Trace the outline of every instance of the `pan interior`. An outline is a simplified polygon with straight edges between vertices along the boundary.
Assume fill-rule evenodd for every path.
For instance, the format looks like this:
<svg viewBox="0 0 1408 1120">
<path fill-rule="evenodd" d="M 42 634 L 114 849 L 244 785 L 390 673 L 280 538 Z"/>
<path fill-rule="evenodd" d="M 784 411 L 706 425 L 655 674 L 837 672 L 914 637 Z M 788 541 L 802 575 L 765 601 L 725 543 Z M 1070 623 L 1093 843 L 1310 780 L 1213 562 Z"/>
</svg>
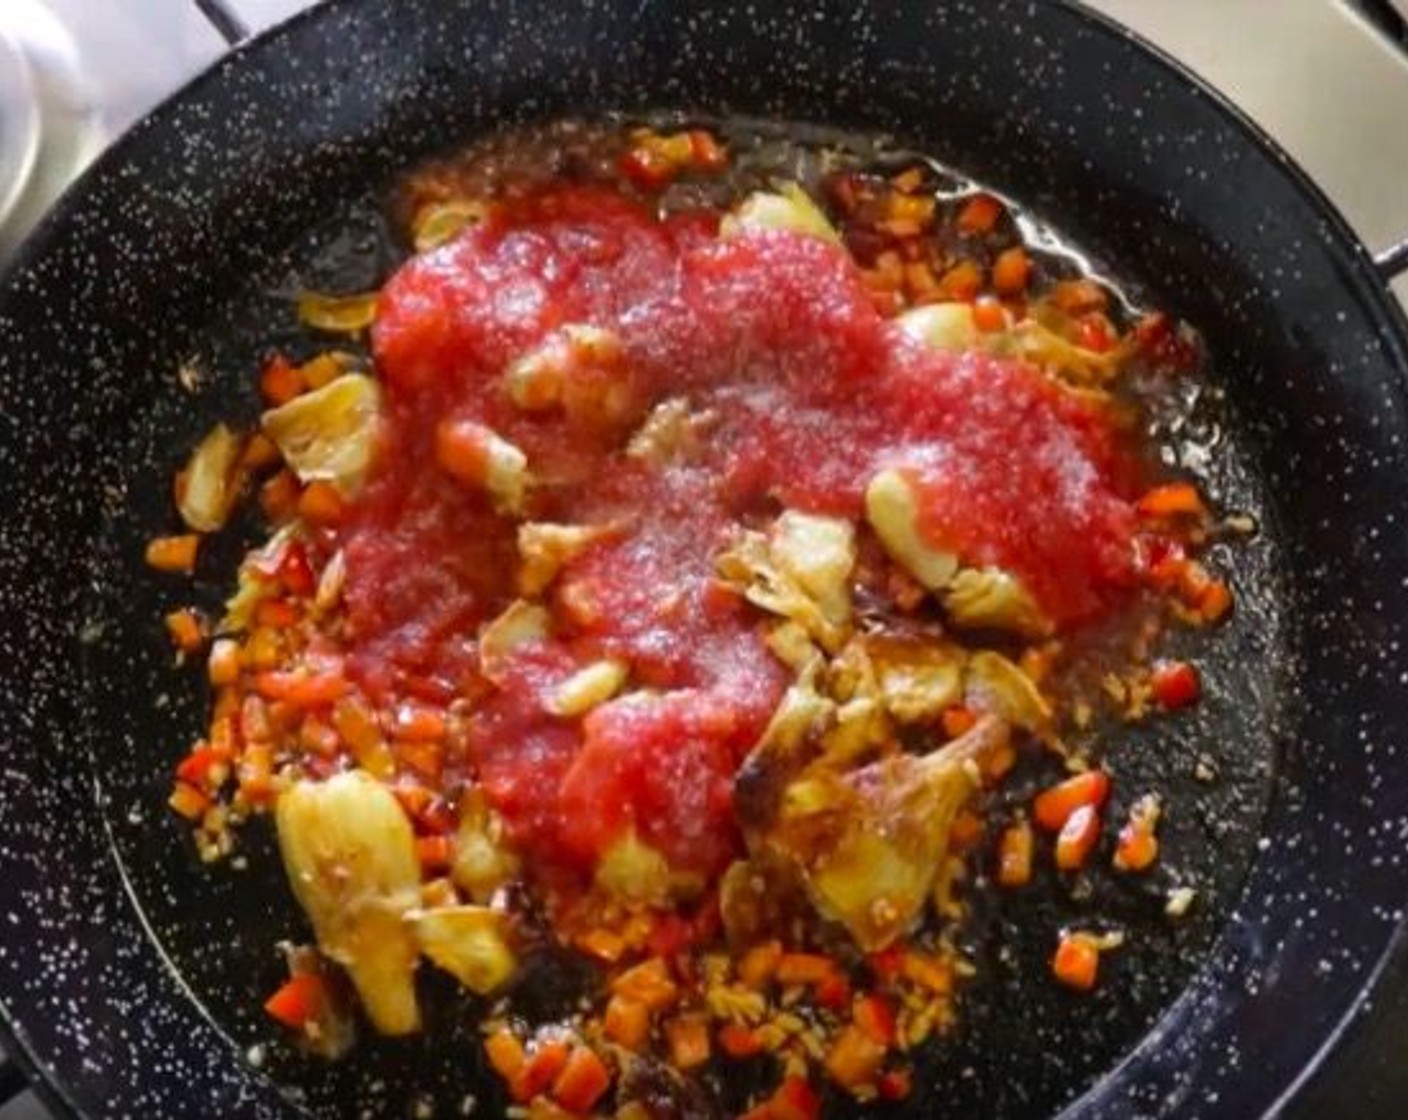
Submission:
<svg viewBox="0 0 1408 1120">
<path fill-rule="evenodd" d="M 208 697 L 198 666 L 174 669 L 161 614 L 193 600 L 217 616 L 242 551 L 260 532 L 253 521 L 217 539 L 202 561 L 195 588 L 133 565 L 147 538 L 172 528 L 168 479 L 195 441 L 218 419 L 250 424 L 258 407 L 254 373 L 271 348 L 304 357 L 329 344 L 298 327 L 292 304 L 301 289 L 357 291 L 379 286 L 404 254 L 387 220 L 382 189 L 327 199 L 324 213 L 216 308 L 161 392 L 133 405 L 115 458 L 124 465 L 124 497 L 105 517 L 87 622 L 85 687 L 110 734 L 96 763 L 111 842 L 148 927 L 192 994 L 235 1047 L 317 1114 L 342 1115 L 350 1101 L 378 1113 L 425 1104 L 436 1115 L 455 1116 L 470 1098 L 503 1107 L 481 1065 L 475 1021 L 482 1010 L 429 977 L 431 1017 L 424 1037 L 395 1042 L 364 1037 L 350 1058 L 331 1066 L 302 1056 L 282 1040 L 259 1006 L 285 974 L 277 942 L 309 938 L 283 879 L 266 817 L 241 829 L 237 859 L 203 868 L 180 820 L 164 806 L 173 764 L 202 728 Z M 1256 459 L 1213 353 L 1211 370 L 1187 386 L 1186 409 L 1163 439 L 1166 454 L 1197 470 L 1221 508 L 1251 512 L 1263 526 L 1251 540 L 1215 545 L 1210 562 L 1231 576 L 1239 607 L 1229 624 L 1212 632 L 1174 633 L 1168 652 L 1198 661 L 1207 697 L 1191 716 L 1110 728 L 1103 741 L 1121 798 L 1110 814 L 1149 789 L 1165 797 L 1159 870 L 1151 876 L 1090 875 L 1064 884 L 1048 871 L 1026 892 L 973 889 L 974 915 L 963 932 L 978 975 L 963 995 L 960 1028 L 921 1057 L 916 1115 L 1026 1117 L 1047 1116 L 1080 1094 L 1140 1040 L 1198 970 L 1226 921 L 1252 861 L 1271 785 L 1289 660 L 1277 536 Z M 1095 922 L 1128 929 L 1127 946 L 1111 957 L 1095 994 L 1074 997 L 1050 980 L 1049 957 L 1058 929 Z M 895 147 L 872 134 L 844 134 L 814 126 L 735 120 L 721 125 L 736 149 L 767 147 L 790 135 L 872 157 Z M 1176 885 L 1196 889 L 1196 905 L 1181 922 L 1164 916 L 1168 891 Z M 1005 795 L 1017 804 L 1060 771 L 1055 762 L 1013 784 Z M 747 1086 L 716 1081 L 717 1094 L 737 1111 L 744 1108 Z M 1124 289 L 1136 303 L 1149 296 L 1147 284 L 1130 274 Z M 1096 272 L 1121 277 L 1120 262 L 1095 258 Z M 1048 229 L 1061 251 L 1079 250 Z"/>
</svg>

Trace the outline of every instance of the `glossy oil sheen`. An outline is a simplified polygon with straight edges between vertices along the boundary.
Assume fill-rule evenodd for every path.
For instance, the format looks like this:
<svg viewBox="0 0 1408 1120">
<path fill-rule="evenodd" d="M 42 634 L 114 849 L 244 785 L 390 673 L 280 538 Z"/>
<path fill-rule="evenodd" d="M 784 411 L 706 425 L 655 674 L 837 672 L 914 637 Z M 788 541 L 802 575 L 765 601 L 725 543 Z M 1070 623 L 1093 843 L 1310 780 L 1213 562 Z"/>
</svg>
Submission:
<svg viewBox="0 0 1408 1120">
<path fill-rule="evenodd" d="M 184 589 L 155 586 L 140 565 L 141 541 L 170 514 L 156 479 L 230 402 L 267 332 L 239 332 L 288 308 L 255 303 L 341 226 L 341 214 L 417 157 L 510 120 L 665 105 L 884 131 L 1014 195 L 1208 334 L 1234 433 L 1221 493 L 1265 501 L 1263 537 L 1237 563 L 1242 622 L 1226 635 L 1211 684 L 1216 699 L 1156 751 L 1131 751 L 1131 783 L 1183 780 L 1196 744 L 1216 743 L 1224 778 L 1184 842 L 1207 860 L 1208 908 L 1092 1002 L 1081 1006 L 1013 978 L 969 1014 L 974 1032 L 926 1065 L 914 1114 L 1036 1117 L 1069 1105 L 1075 1116 L 1252 1117 L 1278 1101 L 1363 1003 L 1363 993 L 1399 936 L 1408 889 L 1408 659 L 1402 647 L 1408 570 L 1404 327 L 1344 227 L 1296 174 L 1208 94 L 1092 18 L 1056 3 L 572 6 L 509 0 L 339 0 L 233 56 L 101 161 L 0 290 L 0 655 L 0 998 L 31 1061 L 47 1070 L 73 1109 L 94 1116 L 296 1116 L 295 1093 L 318 1115 L 405 1115 L 410 1083 L 473 1093 L 496 1115 L 492 1085 L 475 1079 L 473 1031 L 459 1018 L 426 1054 L 421 1042 L 378 1045 L 362 1066 L 321 1073 L 283 1059 L 272 1077 L 244 1065 L 244 1047 L 268 1035 L 253 998 L 278 972 L 269 944 L 296 923 L 266 853 L 250 852 L 250 870 L 207 876 L 182 848 L 181 828 L 161 809 L 170 765 L 199 716 L 199 696 L 171 675 L 157 614 Z M 1275 754 L 1280 766 L 1269 811 L 1261 818 L 1262 773 L 1230 765 Z M 194 359 L 204 388 L 187 394 L 174 371 Z M 374 249 L 349 266 L 382 275 Z M 1034 939 L 1017 958 L 1041 965 Z"/>
</svg>

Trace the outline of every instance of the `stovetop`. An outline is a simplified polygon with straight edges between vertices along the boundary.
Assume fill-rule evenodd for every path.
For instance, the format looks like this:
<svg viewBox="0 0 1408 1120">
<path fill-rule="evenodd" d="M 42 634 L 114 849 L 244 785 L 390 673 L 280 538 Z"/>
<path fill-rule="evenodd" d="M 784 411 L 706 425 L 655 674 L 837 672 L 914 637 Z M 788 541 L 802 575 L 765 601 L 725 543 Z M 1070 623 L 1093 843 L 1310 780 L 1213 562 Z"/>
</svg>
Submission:
<svg viewBox="0 0 1408 1120">
<path fill-rule="evenodd" d="M 1408 0 L 1108 0 L 1086 0 L 1190 66 L 1263 125 L 1329 194 L 1370 249 L 1378 252 L 1408 236 Z M 257 31 L 310 6 L 310 0 L 0 0 L 0 266 L 68 183 L 128 126 L 228 50 L 226 38 L 241 27 Z M 1321 1079 L 1302 1111 L 1305 1117 L 1399 1118 L 1408 1114 L 1408 975 L 1386 988 L 1352 1057 Z M 46 1120 L 48 1113 L 12 1066 L 0 1059 L 1 1120 Z M 1408 307 L 1407 275 L 1394 288 Z M 230 17 L 216 30 L 209 14 Z"/>
</svg>

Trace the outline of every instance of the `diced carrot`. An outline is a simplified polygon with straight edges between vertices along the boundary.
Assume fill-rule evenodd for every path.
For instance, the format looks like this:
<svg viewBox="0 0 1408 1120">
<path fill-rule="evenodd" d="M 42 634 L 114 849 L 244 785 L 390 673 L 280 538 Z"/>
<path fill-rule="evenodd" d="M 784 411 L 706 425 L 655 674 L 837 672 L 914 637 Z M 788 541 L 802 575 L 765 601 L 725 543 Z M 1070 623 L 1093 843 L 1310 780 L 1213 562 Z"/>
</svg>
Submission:
<svg viewBox="0 0 1408 1120">
<path fill-rule="evenodd" d="M 772 1113 L 774 1120 L 818 1120 L 821 1108 L 821 1099 L 805 1078 L 794 1076 L 785 1078 L 771 1099 Z"/>
<path fill-rule="evenodd" d="M 264 1011 L 287 1028 L 298 1030 L 319 1017 L 326 1005 L 327 995 L 326 989 L 321 979 L 312 973 L 303 973 L 291 977 L 264 1002 Z"/>
<path fill-rule="evenodd" d="M 1156 830 L 1161 813 L 1161 804 L 1156 795 L 1147 794 L 1134 802 L 1129 811 L 1128 819 L 1119 834 L 1112 864 L 1118 870 L 1136 872 L 1147 870 L 1157 858 L 1159 847 Z"/>
<path fill-rule="evenodd" d="M 302 722 L 299 729 L 299 743 L 308 752 L 329 757 L 337 753 L 341 746 L 341 740 L 336 731 L 323 719 L 314 714 L 310 714 Z"/>
<path fill-rule="evenodd" d="M 254 618 L 256 625 L 278 629 L 288 629 L 297 623 L 299 616 L 297 608 L 289 601 L 277 599 L 262 599 L 255 605 Z"/>
<path fill-rule="evenodd" d="M 199 614 L 191 608 L 183 608 L 167 613 L 164 617 L 164 623 L 169 636 L 174 646 L 183 653 L 193 653 L 201 647 L 205 639 L 205 626 Z"/>
<path fill-rule="evenodd" d="M 579 936 L 576 940 L 576 944 L 592 957 L 604 963 L 615 963 L 623 956 L 626 946 L 623 938 L 613 930 L 599 928 L 591 930 Z"/>
<path fill-rule="evenodd" d="M 1073 340 L 1078 347 L 1097 353 L 1104 353 L 1112 349 L 1116 341 L 1116 336 L 1113 328 L 1108 319 L 1101 312 L 1091 312 L 1082 316 L 1074 323 Z"/>
<path fill-rule="evenodd" d="M 171 808 L 187 820 L 198 820 L 212 805 L 210 798 L 189 783 L 178 781 L 168 801 Z"/>
<path fill-rule="evenodd" d="M 454 860 L 454 845 L 451 836 L 417 836 L 415 843 L 416 854 L 422 868 L 434 872 L 442 871 L 450 867 Z"/>
<path fill-rule="evenodd" d="M 1083 806 L 1097 807 L 1103 803 L 1109 793 L 1109 778 L 1105 772 L 1097 769 L 1084 772 L 1070 777 L 1038 794 L 1033 803 L 1033 816 L 1039 827 L 1051 832 L 1059 832 L 1074 811 Z"/>
<path fill-rule="evenodd" d="M 1000 253 L 993 264 L 992 273 L 993 286 L 998 293 L 1009 297 L 1019 295 L 1026 289 L 1031 269 L 1031 262 L 1024 248 L 1020 246 L 1014 246 Z"/>
<path fill-rule="evenodd" d="M 195 534 L 180 535 L 155 538 L 149 541 L 145 550 L 145 561 L 151 567 L 160 571 L 189 574 L 194 570 L 201 537 Z"/>
<path fill-rule="evenodd" d="M 742 1024 L 730 1022 L 721 1027 L 718 1033 L 719 1047 L 730 1057 L 742 1059 L 762 1053 L 766 1048 L 766 1043 L 760 1033 Z"/>
<path fill-rule="evenodd" d="M 912 193 L 919 190 L 923 186 L 924 180 L 924 172 L 919 166 L 911 166 L 890 177 L 890 185 L 896 190 L 903 193 Z"/>
<path fill-rule="evenodd" d="M 1087 935 L 1079 933 L 1065 933 L 1061 937 L 1052 962 L 1053 973 L 1061 983 L 1076 990 L 1087 991 L 1094 987 L 1097 979 L 1100 951 L 1094 940 Z"/>
<path fill-rule="evenodd" d="M 393 738 L 429 742 L 443 741 L 446 733 L 446 720 L 444 712 L 420 704 L 404 703 L 397 707 L 392 720 L 391 731 Z"/>
<path fill-rule="evenodd" d="M 977 264 L 970 260 L 963 260 L 956 264 L 943 274 L 939 282 L 939 288 L 944 298 L 957 301 L 971 302 L 976 298 L 982 286 L 983 279 L 981 270 Z"/>
<path fill-rule="evenodd" d="M 979 297 L 973 305 L 972 314 L 974 324 L 980 331 L 992 333 L 1004 330 L 1007 325 L 1007 313 L 1000 302 L 990 297 Z"/>
<path fill-rule="evenodd" d="M 885 1072 L 877 1079 L 876 1084 L 877 1093 L 882 1100 L 891 1101 L 898 1101 L 907 1098 L 912 1090 L 912 1077 L 908 1070 L 898 1069 Z"/>
<path fill-rule="evenodd" d="M 662 958 L 653 957 L 622 973 L 612 981 L 611 988 L 613 994 L 640 1002 L 653 1012 L 664 1010 L 675 1002 L 678 994 L 678 987 L 670 977 L 668 966 Z"/>
<path fill-rule="evenodd" d="M 489 468 L 490 444 L 492 433 L 482 425 L 468 420 L 446 420 L 435 426 L 434 451 L 437 465 L 453 478 L 471 487 L 484 485 Z"/>
<path fill-rule="evenodd" d="M 999 839 L 997 876 L 998 882 L 1005 887 L 1021 887 L 1030 882 L 1032 869 L 1033 841 L 1033 830 L 1024 818 L 1005 828 Z"/>
<path fill-rule="evenodd" d="M 1209 589 L 1213 582 L 1211 575 L 1201 563 L 1195 560 L 1187 559 L 1177 571 L 1177 592 L 1186 604 L 1195 609 Z"/>
<path fill-rule="evenodd" d="M 901 974 L 904 961 L 904 950 L 895 945 L 886 949 L 870 954 L 868 961 L 870 968 L 881 981 L 892 981 Z"/>
<path fill-rule="evenodd" d="M 402 780 L 390 789 L 409 817 L 417 818 L 434 798 L 435 794 L 424 786 L 410 780 Z"/>
<path fill-rule="evenodd" d="M 197 787 L 207 785 L 212 777 L 212 771 L 217 771 L 217 767 L 228 765 L 228 757 L 224 752 L 209 745 L 197 745 L 178 765 L 176 772 L 178 778 Z"/>
<path fill-rule="evenodd" d="M 906 950 L 902 956 L 901 973 L 906 979 L 927 989 L 936 994 L 946 994 L 953 989 L 953 969 L 947 962 L 935 956 L 915 950 Z"/>
<path fill-rule="evenodd" d="M 444 769 L 444 748 L 441 742 L 421 742 L 402 740 L 397 743 L 394 752 L 400 761 L 423 777 L 435 781 L 439 779 Z"/>
<path fill-rule="evenodd" d="M 1193 666 L 1183 661 L 1160 661 L 1154 665 L 1150 680 L 1153 696 L 1163 707 L 1170 710 L 1185 707 L 1197 701 L 1201 691 L 1200 679 Z"/>
<path fill-rule="evenodd" d="M 342 699 L 335 704 L 331 715 L 333 726 L 347 744 L 349 750 L 360 766 L 376 777 L 384 779 L 392 777 L 396 768 L 395 758 L 384 738 L 374 715 L 361 700 L 353 696 Z"/>
<path fill-rule="evenodd" d="M 836 1035 L 835 1040 L 826 1055 L 823 1064 L 829 1076 L 840 1086 L 851 1091 L 870 1085 L 879 1071 L 886 1054 L 886 1046 L 876 1041 L 855 1025 L 847 1025 Z"/>
<path fill-rule="evenodd" d="M 850 982 L 843 972 L 838 969 L 816 983 L 813 990 L 813 997 L 819 1006 L 838 1011 L 849 1005 L 851 995 Z"/>
<path fill-rule="evenodd" d="M 288 470 L 280 470 L 263 483 L 260 489 L 259 498 L 260 507 L 269 521 L 275 524 L 280 524 L 292 518 L 297 510 L 300 488 L 297 478 Z"/>
<path fill-rule="evenodd" d="M 1172 482 L 1153 487 L 1138 499 L 1136 508 L 1140 515 L 1151 518 L 1167 518 L 1179 515 L 1200 517 L 1206 514 L 1206 509 L 1196 487 L 1186 482 Z"/>
<path fill-rule="evenodd" d="M 779 959 L 776 971 L 777 981 L 784 985 L 815 985 L 825 980 L 836 972 L 836 966 L 832 959 L 824 955 L 808 953 L 784 953 Z"/>
<path fill-rule="evenodd" d="M 941 726 L 946 738 L 956 738 L 971 730 L 977 721 L 977 715 L 970 709 L 962 705 L 953 705 L 943 710 L 941 717 Z"/>
<path fill-rule="evenodd" d="M 1096 807 L 1087 804 L 1076 808 L 1067 819 L 1058 835 L 1055 847 L 1055 862 L 1060 871 L 1075 871 L 1084 866 L 1100 834 L 1100 819 Z"/>
<path fill-rule="evenodd" d="M 978 194 L 968 200 L 959 212 L 956 222 L 960 231 L 967 234 L 981 234 L 989 232 L 993 229 L 1004 212 L 1004 205 L 996 198 L 987 194 Z"/>
<path fill-rule="evenodd" d="M 238 768 L 239 794 L 247 801 L 257 804 L 264 804 L 271 800 L 274 794 L 272 782 L 272 746 L 267 742 L 248 742 L 240 758 Z"/>
<path fill-rule="evenodd" d="M 688 1070 L 703 1065 L 709 1061 L 711 1054 L 711 1045 L 706 1018 L 698 1014 L 686 1014 L 677 1016 L 665 1022 L 664 1031 L 669 1048 L 671 1062 L 677 1069 Z"/>
<path fill-rule="evenodd" d="M 643 145 L 634 147 L 622 154 L 618 161 L 618 169 L 623 176 L 636 185 L 648 190 L 658 190 L 669 184 L 678 173 L 674 163 L 656 150 Z"/>
<path fill-rule="evenodd" d="M 1082 278 L 1062 281 L 1055 285 L 1050 294 L 1049 298 L 1053 305 L 1067 315 L 1074 317 L 1093 311 L 1103 310 L 1108 304 L 1108 295 L 1104 289 L 1094 281 Z"/>
<path fill-rule="evenodd" d="M 281 354 L 276 354 L 266 362 L 260 376 L 260 391 L 263 398 L 269 405 L 276 407 L 287 403 L 302 393 L 305 388 L 303 377 L 298 367 L 294 366 Z"/>
<path fill-rule="evenodd" d="M 345 514 L 346 505 L 336 487 L 326 481 L 313 481 L 306 486 L 298 499 L 297 508 L 298 515 L 309 524 L 325 527 L 338 525 Z"/>
<path fill-rule="evenodd" d="M 519 1075 L 526 1063 L 526 1052 L 520 1039 L 506 1027 L 502 1027 L 490 1034 L 485 1040 L 484 1047 L 490 1065 L 505 1081 L 510 1081 Z"/>
<path fill-rule="evenodd" d="M 261 432 L 255 432 L 248 437 L 243 449 L 241 459 L 242 466 L 247 470 L 257 470 L 275 465 L 281 461 L 281 454 L 276 444 Z"/>
<path fill-rule="evenodd" d="M 769 982 L 775 974 L 783 955 L 781 943 L 777 941 L 769 941 L 752 947 L 746 951 L 738 963 L 737 971 L 740 981 L 747 986 L 754 989 L 760 988 Z"/>
<path fill-rule="evenodd" d="M 345 357 L 333 352 L 322 352 L 299 366 L 299 372 L 307 388 L 311 390 L 320 389 L 348 370 L 348 366 Z"/>
<path fill-rule="evenodd" d="M 605 1033 L 612 1041 L 629 1050 L 638 1051 L 645 1045 L 650 1033 L 650 1012 L 646 1005 L 638 1000 L 614 994 L 607 1002 L 603 1023 Z"/>
<path fill-rule="evenodd" d="M 1000 780 L 1015 766 L 1017 759 L 1016 749 L 1009 741 L 993 749 L 980 760 L 979 768 L 985 780 L 991 784 Z"/>
<path fill-rule="evenodd" d="M 309 597 L 316 591 L 318 580 L 314 573 L 305 548 L 299 541 L 292 541 L 281 551 L 275 573 L 279 581 L 290 594 L 299 597 Z"/>
<path fill-rule="evenodd" d="M 949 833 L 949 842 L 952 847 L 961 850 L 970 849 L 983 836 L 983 820 L 973 811 L 965 809 L 955 814 Z"/>
<path fill-rule="evenodd" d="M 690 130 L 689 135 L 692 151 L 692 165 L 702 171 L 718 171 L 728 166 L 729 162 L 728 152 L 712 133 L 705 130 Z"/>
<path fill-rule="evenodd" d="M 897 1035 L 896 1018 L 894 1011 L 890 1005 L 883 997 L 868 993 L 857 998 L 853 1007 L 853 1019 L 856 1025 L 874 1041 L 889 1048 L 895 1044 Z"/>
<path fill-rule="evenodd" d="M 903 301 L 897 293 L 891 290 L 881 290 L 873 288 L 868 288 L 867 295 L 876 312 L 883 317 L 891 317 L 897 314 L 904 306 Z"/>
<path fill-rule="evenodd" d="M 567 1063 L 570 1051 L 567 1042 L 560 1038 L 553 1037 L 538 1040 L 529 1052 L 523 1065 L 509 1081 L 509 1093 L 516 1102 L 524 1103 L 544 1092 L 553 1084 Z"/>
<path fill-rule="evenodd" d="M 1220 580 L 1213 580 L 1199 598 L 1197 604 L 1197 611 L 1204 621 L 1211 623 L 1219 621 L 1226 616 L 1233 606 L 1233 596 L 1227 584 Z"/>
<path fill-rule="evenodd" d="M 610 1086 L 611 1080 L 610 1072 L 597 1054 L 587 1046 L 579 1045 L 573 1049 L 552 1084 L 552 1095 L 556 1102 L 573 1113 L 588 1114 Z"/>
<path fill-rule="evenodd" d="M 329 706 L 347 694 L 351 685 L 341 673 L 318 673 L 299 670 L 290 671 L 273 670 L 257 673 L 254 683 L 259 694 L 269 700 L 286 702 L 298 708 L 313 708 Z"/>
<path fill-rule="evenodd" d="M 1113 863 L 1116 868 L 1123 871 L 1138 872 L 1146 870 L 1154 863 L 1158 854 L 1158 840 L 1153 831 L 1129 824 L 1122 827 L 1118 838 Z"/>
</svg>

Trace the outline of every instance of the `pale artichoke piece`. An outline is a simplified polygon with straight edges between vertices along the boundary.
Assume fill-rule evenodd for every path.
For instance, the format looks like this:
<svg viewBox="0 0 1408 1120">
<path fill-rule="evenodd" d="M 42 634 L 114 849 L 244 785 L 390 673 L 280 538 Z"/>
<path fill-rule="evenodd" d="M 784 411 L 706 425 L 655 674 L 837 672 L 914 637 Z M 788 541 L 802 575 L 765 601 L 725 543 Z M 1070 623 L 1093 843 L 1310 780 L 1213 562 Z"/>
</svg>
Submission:
<svg viewBox="0 0 1408 1120">
<path fill-rule="evenodd" d="M 609 535 L 614 530 L 606 526 L 580 526 L 541 522 L 531 522 L 519 525 L 517 535 L 519 562 L 517 581 L 519 594 L 530 598 L 540 594 L 550 585 L 564 567 L 594 543 Z"/>
<path fill-rule="evenodd" d="M 526 455 L 518 447 L 486 428 L 484 474 L 481 482 L 495 509 L 504 515 L 517 515 L 522 512 L 531 478 Z"/>
<path fill-rule="evenodd" d="M 383 1034 L 398 1035 L 417 1031 L 421 1022 L 413 980 L 419 948 L 404 916 L 420 902 L 420 873 L 411 826 L 392 792 L 364 773 L 352 770 L 320 783 L 300 781 L 288 788 L 276 801 L 275 816 L 280 850 L 292 890 L 311 921 L 321 953 L 347 969 L 373 1025 Z"/>
<path fill-rule="evenodd" d="M 781 184 L 776 192 L 759 191 L 751 194 L 730 214 L 725 216 L 720 226 L 720 235 L 726 238 L 753 231 L 784 230 L 815 237 L 833 244 L 842 244 L 840 235 L 807 192 L 795 182 Z"/>
<path fill-rule="evenodd" d="M 950 621 L 960 627 L 1001 629 L 1029 638 L 1049 637 L 1054 631 L 1054 624 L 1042 610 L 1025 586 L 1017 577 L 999 568 L 989 566 L 980 569 L 966 568 L 959 571 L 944 593 L 943 603 Z"/>
<path fill-rule="evenodd" d="M 1001 655 L 990 651 L 981 651 L 970 655 L 964 677 L 964 703 L 975 711 L 991 713 L 1018 727 L 1040 734 L 1049 730 L 1052 718 L 1052 709 L 1035 684 L 1019 666 Z"/>
<path fill-rule="evenodd" d="M 677 397 L 668 399 L 654 406 L 642 424 L 630 438 L 625 452 L 628 457 L 656 465 L 676 460 L 686 460 L 695 457 L 701 446 L 701 434 L 718 420 L 718 414 L 712 410 L 693 411 L 686 399 Z"/>
<path fill-rule="evenodd" d="M 795 672 L 800 673 L 819 659 L 820 654 L 807 631 L 798 623 L 788 620 L 784 620 L 767 627 L 764 634 L 764 640 L 769 649 L 779 661 Z"/>
<path fill-rule="evenodd" d="M 848 520 L 807 514 L 788 510 L 777 519 L 770 533 L 770 552 L 778 568 L 799 586 L 817 605 L 826 621 L 834 627 L 846 627 L 851 620 L 852 606 L 849 579 L 856 562 L 855 528 Z"/>
<path fill-rule="evenodd" d="M 994 348 L 1000 352 L 1014 354 L 1077 386 L 1102 385 L 1112 381 L 1129 355 L 1127 346 L 1118 346 L 1102 352 L 1079 347 L 1035 319 L 1020 320 L 1010 332 L 994 336 Z"/>
<path fill-rule="evenodd" d="M 742 593 L 747 600 L 763 610 L 799 624 L 825 651 L 834 652 L 842 646 L 849 632 L 849 603 L 846 624 L 830 619 L 823 608 L 791 574 L 782 567 L 769 541 L 763 534 L 750 530 L 742 533 L 731 548 L 716 558 L 716 570 L 724 581 Z"/>
<path fill-rule="evenodd" d="M 484 906 L 462 905 L 415 911 L 408 916 L 421 951 L 436 965 L 452 975 L 467 988 L 479 995 L 489 995 L 499 990 L 512 979 L 518 968 L 518 960 L 508 940 L 505 914 Z"/>
<path fill-rule="evenodd" d="M 947 586 L 958 570 L 959 562 L 956 553 L 933 547 L 923 540 L 918 527 L 918 501 L 913 487 L 900 470 L 890 468 L 878 472 L 868 484 L 865 497 L 867 518 L 888 555 L 922 586 L 933 592 Z"/>
<path fill-rule="evenodd" d="M 360 486 L 373 457 L 381 391 L 375 380 L 363 374 L 346 373 L 314 391 L 303 394 L 277 408 L 265 412 L 260 420 L 264 432 L 278 447 L 288 465 L 303 482 L 321 480 L 330 482 L 345 496 L 352 496 Z"/>
<path fill-rule="evenodd" d="M 860 757 L 883 745 L 890 737 L 890 726 L 882 706 L 870 697 L 856 697 L 837 707 L 833 725 L 821 737 L 822 755 L 829 764 L 842 765 Z"/>
<path fill-rule="evenodd" d="M 181 476 L 178 510 L 185 524 L 197 532 L 216 532 L 225 525 L 239 495 L 242 481 L 240 463 L 245 440 L 222 423 L 216 425 L 195 448 Z"/>
<path fill-rule="evenodd" d="M 345 295 L 335 295 L 305 290 L 298 298 L 296 307 L 299 321 L 305 325 L 328 332 L 356 334 L 372 326 L 376 318 L 379 302 L 379 293 L 374 291 Z"/>
<path fill-rule="evenodd" d="M 574 718 L 583 715 L 615 696 L 625 684 L 629 676 L 629 665 L 619 658 L 605 658 L 583 667 L 557 686 L 548 697 L 545 705 L 550 714 L 563 718 Z"/>
<path fill-rule="evenodd" d="M 459 199 L 425 206 L 415 216 L 412 229 L 413 244 L 417 253 L 427 252 L 451 241 L 467 228 L 486 219 L 493 208 L 490 203 L 480 199 Z"/>
<path fill-rule="evenodd" d="M 665 907 L 681 899 L 697 896 L 703 885 L 698 876 L 674 870 L 660 851 L 639 838 L 634 829 L 628 829 L 622 836 L 608 847 L 597 863 L 595 877 L 596 886 L 619 903 L 631 907 Z"/>
<path fill-rule="evenodd" d="M 905 312 L 896 318 L 895 323 L 906 335 L 936 350 L 953 353 L 961 353 L 979 348 L 984 338 L 974 321 L 971 304 L 956 302 L 944 302 L 926 305 Z"/>
<path fill-rule="evenodd" d="M 812 738 L 824 732 L 834 718 L 836 707 L 835 702 L 817 692 L 816 680 L 821 664 L 819 658 L 804 670 L 784 694 L 768 725 L 741 765 L 735 778 L 734 809 L 739 822 L 746 828 L 753 826 L 763 827 L 774 817 L 784 788 L 810 760 Z"/>
<path fill-rule="evenodd" d="M 863 640 L 875 673 L 881 700 L 891 716 L 902 725 L 936 721 L 945 709 L 961 701 L 964 693 L 964 668 L 967 655 L 961 647 L 950 643 L 913 638 L 869 636 Z"/>
<path fill-rule="evenodd" d="M 969 732 L 924 757 L 900 753 L 843 774 L 819 765 L 807 771 L 785 791 L 777 818 L 766 831 L 748 833 L 750 847 L 792 860 L 803 878 L 814 905 L 822 915 L 843 925 L 861 949 L 871 953 L 887 947 L 914 925 L 929 898 L 935 878 L 948 855 L 949 832 L 954 816 L 979 785 L 979 761 L 1008 742 L 1005 722 L 990 716 L 982 718 Z"/>
<path fill-rule="evenodd" d="M 454 848 L 454 859 L 449 872 L 452 881 L 476 903 L 487 904 L 497 891 L 518 877 L 521 863 L 508 844 L 504 822 L 488 805 L 481 791 L 476 789 L 470 792 L 462 801 Z"/>
<path fill-rule="evenodd" d="M 551 615 L 543 606 L 520 599 L 510 604 L 503 612 L 484 626 L 480 633 L 478 646 L 480 669 L 485 677 L 496 684 L 500 683 L 515 651 L 547 640 L 551 631 Z"/>
<path fill-rule="evenodd" d="M 511 400 L 520 408 L 530 411 L 546 410 L 562 404 L 571 379 L 584 369 L 610 369 L 620 366 L 623 355 L 621 340 L 615 332 L 586 324 L 568 324 L 547 338 L 538 346 L 513 362 L 505 373 L 505 387 Z"/>
</svg>

